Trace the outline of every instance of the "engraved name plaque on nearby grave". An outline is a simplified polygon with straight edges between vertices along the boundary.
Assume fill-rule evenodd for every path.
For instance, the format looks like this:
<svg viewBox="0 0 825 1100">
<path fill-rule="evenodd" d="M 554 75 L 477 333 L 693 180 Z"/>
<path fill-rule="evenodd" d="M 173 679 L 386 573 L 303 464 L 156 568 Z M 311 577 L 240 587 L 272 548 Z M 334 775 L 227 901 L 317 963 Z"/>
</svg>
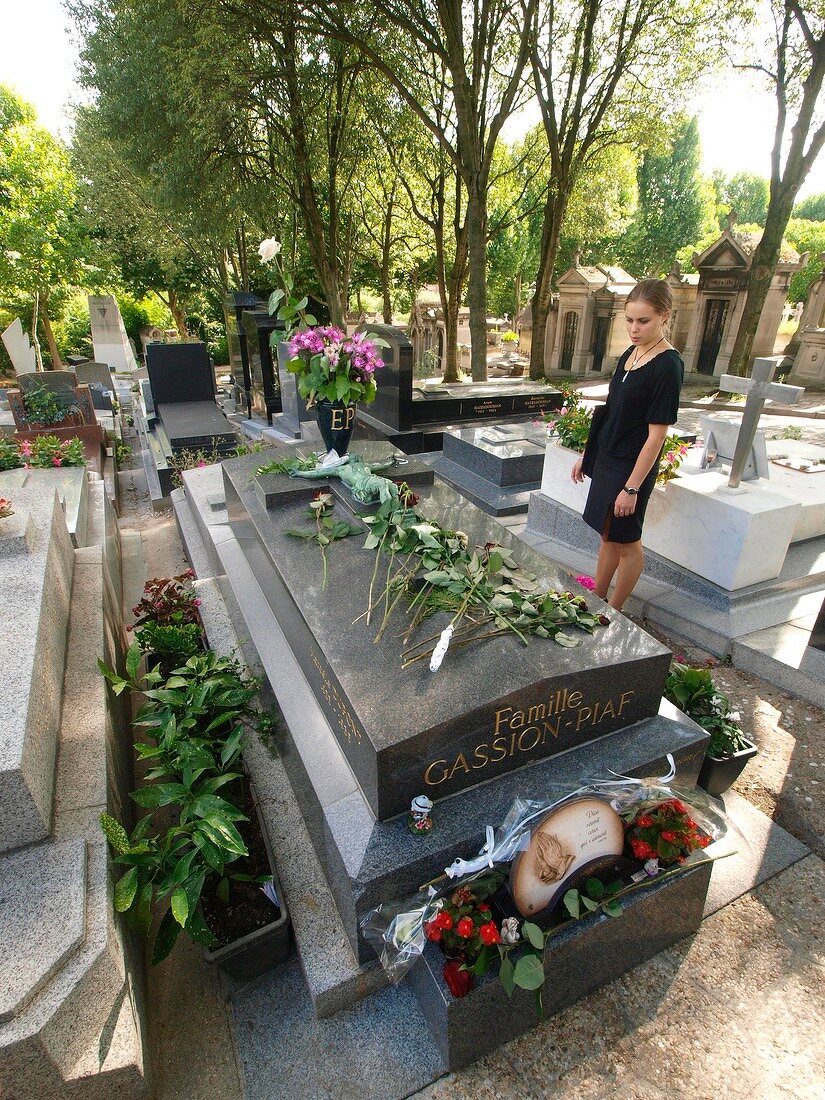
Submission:
<svg viewBox="0 0 825 1100">
<path fill-rule="evenodd" d="M 261 456 L 249 455 L 223 465 L 229 523 L 248 548 L 249 561 L 266 600 L 276 614 L 371 809 L 379 821 L 408 811 L 411 799 L 422 792 L 436 800 L 657 714 L 670 652 L 619 614 L 592 635 L 577 632 L 582 644 L 567 649 L 546 638 L 530 638 L 527 644 L 513 634 L 451 648 L 438 674 L 429 672 L 426 661 L 401 668 L 401 636 L 409 622 L 402 607 L 376 642 L 382 612 L 368 625 L 364 619 L 376 554 L 363 549 L 364 538 L 348 537 L 325 548 L 329 576 L 325 588 L 320 551 L 286 533 L 307 526 L 307 508 L 315 491 L 327 487 L 336 499 L 335 517 L 357 525 L 365 507 L 354 503 L 338 479 L 307 482 L 278 474 L 254 477 Z M 573 583 L 567 574 L 512 538 L 492 519 L 444 485 L 421 485 L 432 472 L 403 458 L 386 476 L 409 480 L 421 497 L 417 510 L 448 530 L 467 532 L 470 547 L 504 542 L 545 589 L 569 590 Z M 443 612 L 423 621 L 414 640 L 440 635 L 452 616 Z M 386 444 L 357 443 L 352 449 L 371 461 L 394 453 Z M 390 556 L 382 555 L 378 573 L 386 574 Z M 587 600 L 596 610 L 604 606 L 588 593 Z"/>
<path fill-rule="evenodd" d="M 530 917 L 549 912 L 568 888 L 572 879 L 588 871 L 596 876 L 601 868 L 613 864 L 622 853 L 624 845 L 624 830 L 620 816 L 606 801 L 592 797 L 574 799 L 548 813 L 532 832 L 529 847 L 513 861 L 510 879 L 510 890 L 517 908 L 523 917 Z"/>
</svg>

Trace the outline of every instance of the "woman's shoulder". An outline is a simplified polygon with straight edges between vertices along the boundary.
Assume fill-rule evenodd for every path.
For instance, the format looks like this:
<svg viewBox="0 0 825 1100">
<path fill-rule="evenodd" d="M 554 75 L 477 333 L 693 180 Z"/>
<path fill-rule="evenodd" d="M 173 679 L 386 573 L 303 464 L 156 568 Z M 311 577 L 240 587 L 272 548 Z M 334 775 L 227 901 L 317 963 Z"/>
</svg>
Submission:
<svg viewBox="0 0 825 1100">
<path fill-rule="evenodd" d="M 669 373 L 679 374 L 680 382 L 684 378 L 684 362 L 682 357 L 678 350 L 674 348 L 667 348 L 658 358 L 659 362 L 659 366 Z"/>
</svg>

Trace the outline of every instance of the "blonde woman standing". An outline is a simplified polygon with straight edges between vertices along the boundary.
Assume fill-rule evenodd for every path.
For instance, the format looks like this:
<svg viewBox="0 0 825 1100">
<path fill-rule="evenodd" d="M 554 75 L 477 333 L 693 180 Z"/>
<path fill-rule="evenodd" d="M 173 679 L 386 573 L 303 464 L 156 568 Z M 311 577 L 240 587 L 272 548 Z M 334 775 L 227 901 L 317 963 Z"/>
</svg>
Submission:
<svg viewBox="0 0 825 1100">
<path fill-rule="evenodd" d="M 615 585 L 608 604 L 620 611 L 642 574 L 644 559 L 641 537 L 646 506 L 654 486 L 668 426 L 676 422 L 684 370 L 683 360 L 667 339 L 666 327 L 672 313 L 672 295 L 665 281 L 652 279 L 640 281 L 628 296 L 625 307 L 625 320 L 631 345 L 621 357 L 609 386 L 607 413 L 598 434 L 591 482 L 583 520 L 602 535 L 596 570 L 595 592 L 605 600 L 615 577 Z M 574 464 L 571 474 L 573 482 L 583 482 L 582 457 Z"/>
</svg>

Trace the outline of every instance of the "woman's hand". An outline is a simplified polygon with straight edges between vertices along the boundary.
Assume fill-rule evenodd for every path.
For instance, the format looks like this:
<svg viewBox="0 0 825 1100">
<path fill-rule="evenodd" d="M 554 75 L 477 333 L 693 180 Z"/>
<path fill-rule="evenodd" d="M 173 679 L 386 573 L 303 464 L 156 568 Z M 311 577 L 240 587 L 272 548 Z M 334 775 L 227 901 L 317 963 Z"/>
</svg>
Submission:
<svg viewBox="0 0 825 1100">
<path fill-rule="evenodd" d="M 614 503 L 614 516 L 619 517 L 628 516 L 634 513 L 636 508 L 637 496 L 626 493 L 623 489 L 619 494 Z"/>
<path fill-rule="evenodd" d="M 575 483 L 583 482 L 585 476 L 582 472 L 582 468 L 583 458 L 581 457 L 576 460 L 571 471 L 571 480 Z"/>
</svg>

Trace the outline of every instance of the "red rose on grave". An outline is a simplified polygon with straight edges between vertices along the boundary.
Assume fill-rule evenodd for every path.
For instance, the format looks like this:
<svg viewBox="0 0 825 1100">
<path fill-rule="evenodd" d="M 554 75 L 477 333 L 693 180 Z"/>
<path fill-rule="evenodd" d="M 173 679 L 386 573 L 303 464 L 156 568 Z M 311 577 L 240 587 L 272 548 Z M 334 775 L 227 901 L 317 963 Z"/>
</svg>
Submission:
<svg viewBox="0 0 825 1100">
<path fill-rule="evenodd" d="M 492 945 L 500 942 L 500 934 L 495 922 L 491 920 L 487 923 L 481 926 L 479 930 L 479 934 L 482 941 L 485 945 Z"/>
<path fill-rule="evenodd" d="M 433 922 L 439 929 L 446 930 L 450 930 L 453 926 L 453 917 L 448 912 L 441 910 L 435 917 Z"/>
<path fill-rule="evenodd" d="M 458 998 L 466 996 L 473 987 L 473 976 L 467 971 L 461 969 L 462 963 L 458 960 L 448 960 L 445 964 L 442 972 L 445 983 L 453 996 Z"/>
<path fill-rule="evenodd" d="M 457 935 L 463 938 L 468 938 L 473 935 L 475 928 L 473 920 L 467 916 L 458 921 L 456 928 Z"/>
<path fill-rule="evenodd" d="M 424 923 L 424 929 L 426 938 L 434 942 L 439 942 L 441 937 L 442 929 L 437 924 L 436 920 Z"/>
<path fill-rule="evenodd" d="M 637 838 L 632 838 L 630 842 L 632 850 L 637 859 L 647 859 L 655 856 L 656 853 L 650 845 L 644 841 Z"/>
</svg>

